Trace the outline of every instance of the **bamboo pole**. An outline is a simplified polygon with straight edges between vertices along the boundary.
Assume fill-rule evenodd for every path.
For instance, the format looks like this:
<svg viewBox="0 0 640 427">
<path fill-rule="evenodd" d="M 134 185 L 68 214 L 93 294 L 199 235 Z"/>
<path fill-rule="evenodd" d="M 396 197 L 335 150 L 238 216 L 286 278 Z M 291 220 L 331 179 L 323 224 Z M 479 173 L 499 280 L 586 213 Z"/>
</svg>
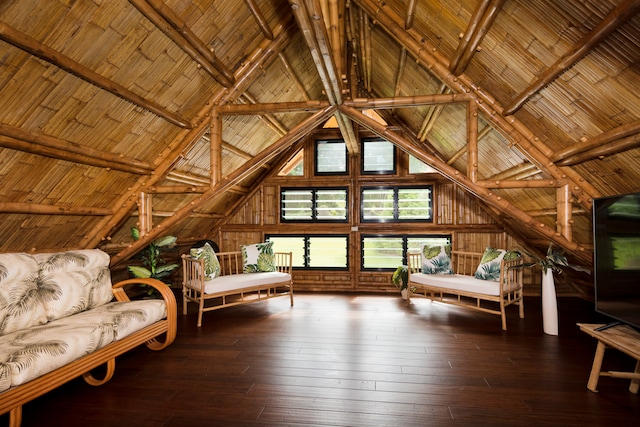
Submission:
<svg viewBox="0 0 640 427">
<path fill-rule="evenodd" d="M 287 73 L 298 89 L 299 91 L 304 97 L 306 101 L 310 101 L 311 99 L 306 89 L 296 73 L 295 72 L 283 52 L 279 52 L 278 56 Z"/>
<path fill-rule="evenodd" d="M 0 202 L 0 212 L 13 214 L 16 213 L 32 214 L 37 215 L 62 215 L 95 216 L 106 216 L 111 215 L 114 213 L 112 209 L 89 207 L 54 205 L 14 202 Z"/>
<path fill-rule="evenodd" d="M 562 186 L 566 186 L 566 181 L 561 181 L 550 179 L 546 179 L 544 180 L 484 180 L 475 182 L 476 185 L 486 188 L 504 189 L 523 188 L 556 188 Z"/>
<path fill-rule="evenodd" d="M 197 198 L 181 208 L 171 217 L 166 219 L 155 227 L 143 238 L 130 244 L 123 250 L 111 258 L 111 266 L 113 267 L 128 258 L 147 245 L 151 241 L 167 232 L 179 222 L 205 203 L 235 186 L 245 178 L 271 160 L 281 152 L 307 133 L 318 126 L 334 113 L 335 107 L 331 106 L 314 114 L 300 123 L 272 145 L 266 148 L 252 159 Z"/>
<path fill-rule="evenodd" d="M 558 165 L 565 166 L 569 166 L 581 163 L 598 158 L 602 158 L 608 156 L 616 154 L 636 148 L 640 147 L 640 133 L 632 136 L 620 139 L 616 141 L 600 147 L 593 148 L 566 158 L 559 162 Z"/>
<path fill-rule="evenodd" d="M 477 180 L 478 170 L 478 112 L 477 105 L 474 101 L 467 103 L 467 115 L 466 120 L 468 148 L 467 169 L 467 175 L 474 184 Z"/>
<path fill-rule="evenodd" d="M 409 0 L 407 7 L 406 17 L 405 22 L 405 30 L 409 30 L 413 27 L 414 17 L 416 4 L 416 0 Z"/>
<path fill-rule="evenodd" d="M 195 35 L 177 15 L 167 6 L 160 0 L 128 0 L 134 6 L 161 31 L 181 49 L 203 68 L 208 74 L 224 87 L 229 87 L 233 85 L 234 81 L 233 75 L 220 60 L 216 58 L 204 43 L 199 39 Z"/>
<path fill-rule="evenodd" d="M 457 68 L 460 61 L 479 25 L 491 1 L 492 0 L 480 0 L 477 4 L 470 21 L 464 33 L 460 33 L 460 41 L 452 59 L 449 65 L 449 70 L 453 72 Z M 410 29 L 405 26 L 405 29 Z"/>
<path fill-rule="evenodd" d="M 543 75 L 515 98 L 510 105 L 506 106 L 503 111 L 504 116 L 513 114 L 521 108 L 528 100 L 558 77 L 561 74 L 580 60 L 592 50 L 594 46 L 598 44 L 611 34 L 620 26 L 628 20 L 636 15 L 640 9 L 640 0 L 627 0 L 615 8 L 588 34 L 580 40 L 575 47 L 565 54 L 543 73 Z"/>
<path fill-rule="evenodd" d="M 181 186 L 173 185 L 171 186 L 153 186 L 147 187 L 143 190 L 149 194 L 174 194 L 197 193 L 203 193 L 207 191 L 209 187 L 205 186 L 183 185 Z M 155 212 L 154 215 L 158 215 Z"/>
<path fill-rule="evenodd" d="M 327 108 L 330 104 L 325 101 L 312 101 L 290 102 L 271 103 L 247 104 L 228 104 L 217 107 L 219 114 L 227 116 L 236 115 L 255 115 L 275 113 L 298 112 L 315 112 Z"/>
<path fill-rule="evenodd" d="M 474 183 L 466 176 L 456 169 L 441 161 L 436 157 L 418 149 L 405 138 L 389 130 L 383 125 L 370 118 L 353 108 L 342 105 L 338 107 L 353 120 L 383 138 L 393 143 L 410 154 L 431 165 L 450 180 L 476 196 L 486 203 L 507 215 L 520 221 L 537 233 L 557 243 L 561 246 L 574 253 L 576 257 L 585 262 L 591 262 L 590 252 L 580 245 L 567 239 L 555 230 L 536 220 L 525 212 L 519 209 L 495 193 Z"/>
<path fill-rule="evenodd" d="M 256 21 L 261 31 L 267 40 L 273 40 L 274 36 L 268 23 L 261 11 L 255 0 L 245 0 L 245 2 Z"/>
<path fill-rule="evenodd" d="M 280 136 L 286 134 L 287 130 L 285 126 L 272 114 L 260 114 L 258 117 L 270 128 L 277 134 Z M 257 100 L 247 91 L 237 100 L 244 104 L 249 104 L 254 105 L 258 104 Z"/>
<path fill-rule="evenodd" d="M 160 117 L 177 126 L 187 129 L 193 127 L 189 121 L 171 112 L 149 100 L 143 98 L 121 85 L 106 78 L 57 51 L 20 32 L 3 22 L 0 22 L 0 39 L 21 49 L 87 82 L 140 107 Z"/>
<path fill-rule="evenodd" d="M 573 240 L 572 231 L 572 206 L 570 189 L 568 185 L 563 186 L 558 188 L 556 192 L 557 218 L 557 229 L 560 234 L 564 236 L 567 240 L 571 241 Z"/>
<path fill-rule="evenodd" d="M 211 120 L 210 127 L 210 171 L 210 186 L 214 187 L 222 180 L 222 117 L 215 107 L 212 111 L 210 119 Z"/>
<path fill-rule="evenodd" d="M 396 107 L 412 107 L 426 105 L 453 104 L 454 103 L 467 103 L 473 98 L 466 94 L 434 94 L 428 95 L 409 96 L 392 98 L 377 98 L 373 99 L 365 98 L 356 98 L 352 100 L 346 100 L 341 104 L 351 107 L 360 109 L 364 108 L 369 109 L 386 109 Z"/>
<path fill-rule="evenodd" d="M 208 186 L 210 184 L 210 180 L 207 176 L 207 178 L 184 173 L 176 171 L 171 171 L 166 175 L 166 179 L 172 181 L 182 183 L 192 187 L 204 186 Z"/>
</svg>

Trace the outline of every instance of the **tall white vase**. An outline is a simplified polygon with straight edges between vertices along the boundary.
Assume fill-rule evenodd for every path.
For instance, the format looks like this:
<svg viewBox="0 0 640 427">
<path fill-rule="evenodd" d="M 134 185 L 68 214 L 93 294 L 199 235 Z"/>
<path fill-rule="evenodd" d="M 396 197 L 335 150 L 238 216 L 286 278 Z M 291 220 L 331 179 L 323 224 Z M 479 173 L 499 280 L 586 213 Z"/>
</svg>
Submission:
<svg viewBox="0 0 640 427">
<path fill-rule="evenodd" d="M 558 318 L 557 303 L 554 279 L 552 269 L 547 269 L 547 271 L 542 273 L 542 303 L 543 325 L 543 332 L 550 335 L 558 335 Z"/>
</svg>

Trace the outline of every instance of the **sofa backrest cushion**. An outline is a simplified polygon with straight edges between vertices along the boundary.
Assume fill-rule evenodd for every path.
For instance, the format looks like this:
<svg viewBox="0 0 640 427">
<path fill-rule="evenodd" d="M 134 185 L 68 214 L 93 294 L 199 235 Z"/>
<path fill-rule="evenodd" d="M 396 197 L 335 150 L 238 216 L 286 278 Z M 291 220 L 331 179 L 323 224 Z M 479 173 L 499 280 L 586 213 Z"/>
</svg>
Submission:
<svg viewBox="0 0 640 427">
<path fill-rule="evenodd" d="M 108 303 L 113 297 L 109 267 L 109 256 L 101 250 L 95 249 L 31 255 L 27 254 L 0 254 L 0 335 L 18 330 L 42 324 Z"/>
</svg>

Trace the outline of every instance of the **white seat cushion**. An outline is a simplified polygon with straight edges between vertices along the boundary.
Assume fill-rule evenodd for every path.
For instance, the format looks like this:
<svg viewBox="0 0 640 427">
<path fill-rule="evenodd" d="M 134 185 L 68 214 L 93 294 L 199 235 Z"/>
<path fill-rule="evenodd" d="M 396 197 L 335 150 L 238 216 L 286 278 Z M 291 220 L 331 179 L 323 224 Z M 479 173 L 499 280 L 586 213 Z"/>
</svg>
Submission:
<svg viewBox="0 0 640 427">
<path fill-rule="evenodd" d="M 456 275 L 427 274 L 419 273 L 413 273 L 409 276 L 411 281 L 420 284 L 444 289 L 450 289 L 454 291 L 459 291 L 482 294 L 492 296 L 498 296 L 500 290 L 499 283 L 495 281 L 478 279 L 472 276 L 462 275 L 454 274 Z"/>
<path fill-rule="evenodd" d="M 205 282 L 205 293 L 209 294 L 224 293 L 241 289 L 257 287 L 284 282 L 290 281 L 292 276 L 287 273 L 277 272 L 261 272 L 259 273 L 249 273 L 235 274 L 220 276 Z"/>
</svg>

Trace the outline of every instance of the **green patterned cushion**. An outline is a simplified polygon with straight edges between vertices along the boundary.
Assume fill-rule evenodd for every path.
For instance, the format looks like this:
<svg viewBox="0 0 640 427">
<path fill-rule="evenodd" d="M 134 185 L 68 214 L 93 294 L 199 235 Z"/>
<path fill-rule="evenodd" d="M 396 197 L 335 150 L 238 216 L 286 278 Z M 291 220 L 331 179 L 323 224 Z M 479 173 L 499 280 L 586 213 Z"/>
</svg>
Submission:
<svg viewBox="0 0 640 427">
<path fill-rule="evenodd" d="M 205 273 L 205 280 L 211 280 L 220 275 L 220 265 L 214 250 L 209 244 L 210 243 L 205 243 L 205 245 L 199 248 L 194 248 L 190 249 L 190 257 L 198 259 L 204 259 Z"/>
<path fill-rule="evenodd" d="M 245 245 L 241 246 L 243 261 L 243 273 L 269 272 L 277 271 L 274 260 L 273 242 L 266 242 L 264 243 L 260 243 L 249 245 Z"/>
<path fill-rule="evenodd" d="M 507 251 L 502 249 L 498 249 L 487 247 L 482 257 L 479 265 L 474 275 L 476 278 L 484 280 L 499 281 L 501 262 Z"/>
<path fill-rule="evenodd" d="M 423 245 L 421 252 L 422 256 L 422 273 L 427 274 L 453 274 L 451 263 L 451 245 L 439 245 L 435 246 Z"/>
</svg>

